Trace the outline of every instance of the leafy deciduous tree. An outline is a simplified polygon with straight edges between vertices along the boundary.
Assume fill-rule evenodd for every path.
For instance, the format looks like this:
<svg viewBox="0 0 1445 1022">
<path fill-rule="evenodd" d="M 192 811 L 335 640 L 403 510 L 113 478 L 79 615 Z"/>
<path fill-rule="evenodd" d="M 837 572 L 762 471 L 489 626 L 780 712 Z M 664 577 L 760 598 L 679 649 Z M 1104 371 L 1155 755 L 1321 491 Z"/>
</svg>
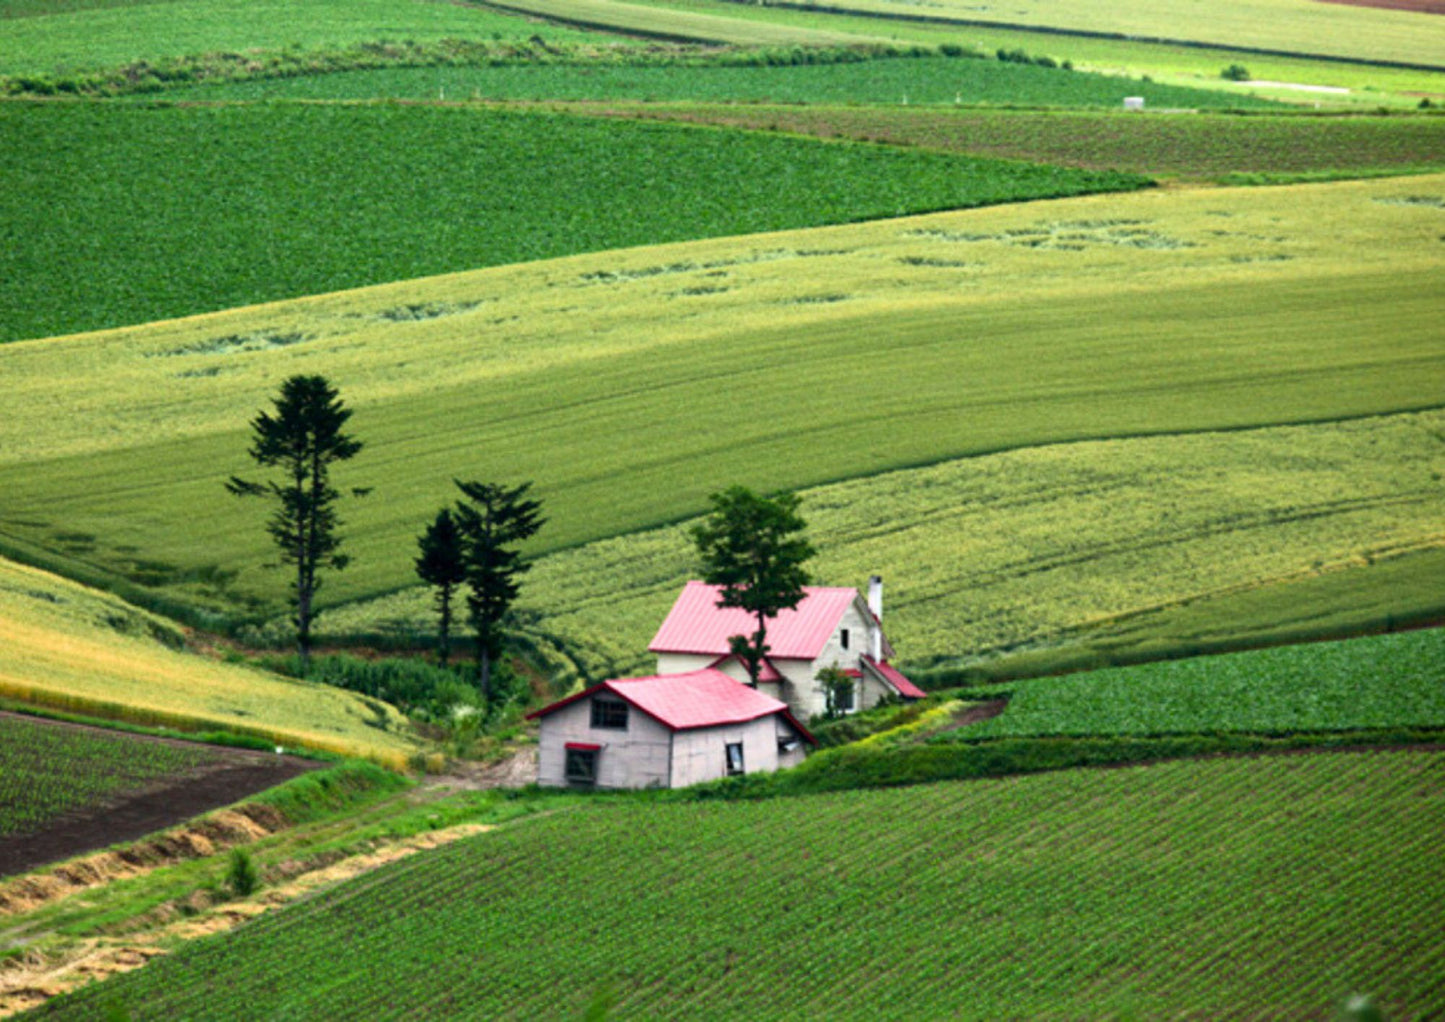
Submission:
<svg viewBox="0 0 1445 1022">
<path fill-rule="evenodd" d="M 809 580 L 804 564 L 816 551 L 801 534 L 806 524 L 797 511 L 801 499 L 795 494 L 782 494 L 773 498 L 764 498 L 743 487 L 736 485 L 710 496 L 714 511 L 691 531 L 703 561 L 705 581 L 722 587 L 717 606 L 745 609 L 755 617 L 758 627 L 752 636 L 737 635 L 730 638 L 731 651 L 742 660 L 755 688 L 768 647 L 766 643 L 766 622 L 784 609 L 795 608 L 805 595 L 803 589 Z"/>
<path fill-rule="evenodd" d="M 531 567 L 514 547 L 535 534 L 546 521 L 540 514 L 541 502 L 527 498 L 530 482 L 513 487 L 455 480 L 466 500 L 457 504 L 457 524 L 463 540 L 469 618 L 476 634 L 479 686 L 484 700 L 490 702 L 492 661 L 502 654 L 502 620 L 520 591 L 519 577 Z"/>
<path fill-rule="evenodd" d="M 266 528 L 280 549 L 282 563 L 296 565 L 296 578 L 290 597 L 303 673 L 309 664 L 310 636 L 314 598 L 321 585 L 322 568 L 343 569 L 350 560 L 340 552 L 339 521 L 335 506 L 339 493 L 329 482 L 330 465 L 356 456 L 363 444 L 341 431 L 352 414 L 340 401 L 338 393 L 322 375 L 295 375 L 284 381 L 273 414 L 262 410 L 252 422 L 253 440 L 249 453 L 261 467 L 280 467 L 282 480 L 257 483 L 232 476 L 225 485 L 233 495 L 266 497 L 276 503 Z M 358 497 L 368 491 L 353 490 Z"/>
<path fill-rule="evenodd" d="M 449 509 L 443 507 L 418 541 L 420 556 L 415 559 L 415 570 L 421 579 L 436 589 L 435 598 L 439 615 L 438 652 L 439 663 L 445 667 L 449 658 L 449 641 L 452 617 L 452 599 L 458 586 L 466 581 L 465 554 L 461 532 Z"/>
</svg>

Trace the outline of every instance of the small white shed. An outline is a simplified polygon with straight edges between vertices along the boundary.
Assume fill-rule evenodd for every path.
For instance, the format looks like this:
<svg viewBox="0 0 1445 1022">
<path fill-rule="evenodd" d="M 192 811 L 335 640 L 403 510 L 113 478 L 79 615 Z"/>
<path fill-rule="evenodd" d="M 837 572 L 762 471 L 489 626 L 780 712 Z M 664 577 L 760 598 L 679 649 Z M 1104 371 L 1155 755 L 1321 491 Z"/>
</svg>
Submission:
<svg viewBox="0 0 1445 1022">
<path fill-rule="evenodd" d="M 803 761 L 807 745 L 817 743 L 783 703 L 710 668 L 689 673 L 607 681 L 529 714 L 540 721 L 538 781 L 541 785 L 611 788 L 681 787 L 731 775 L 778 770 Z"/>
</svg>

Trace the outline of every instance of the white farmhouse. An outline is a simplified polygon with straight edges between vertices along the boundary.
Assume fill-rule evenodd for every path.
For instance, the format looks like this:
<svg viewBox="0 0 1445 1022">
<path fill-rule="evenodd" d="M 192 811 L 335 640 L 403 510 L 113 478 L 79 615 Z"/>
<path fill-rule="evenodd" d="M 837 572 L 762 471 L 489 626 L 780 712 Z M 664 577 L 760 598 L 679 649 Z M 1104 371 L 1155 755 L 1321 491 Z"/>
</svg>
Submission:
<svg viewBox="0 0 1445 1022">
<path fill-rule="evenodd" d="M 731 775 L 775 770 L 801 762 L 813 737 L 793 716 L 785 704 L 710 668 L 679 675 L 607 681 L 529 714 L 540 721 L 538 782 L 545 786 L 584 786 L 605 788 L 681 787 Z"/>
<path fill-rule="evenodd" d="M 854 691 L 842 708 L 847 711 L 869 708 L 888 695 L 912 700 L 926 695 L 888 663 L 893 651 L 882 629 L 882 580 L 873 575 L 866 604 L 854 587 L 805 587 L 806 596 L 795 609 L 783 611 L 767 622 L 766 642 L 770 649 L 760 674 L 758 692 L 782 700 L 800 720 L 824 713 L 827 699 L 816 675 L 823 669 L 836 665 L 854 679 Z M 678 675 L 709 668 L 746 682 L 746 666 L 730 652 L 730 636 L 754 633 L 757 623 L 746 610 L 717 607 L 720 587 L 693 580 L 688 582 L 648 648 L 657 655 L 658 676 Z"/>
</svg>

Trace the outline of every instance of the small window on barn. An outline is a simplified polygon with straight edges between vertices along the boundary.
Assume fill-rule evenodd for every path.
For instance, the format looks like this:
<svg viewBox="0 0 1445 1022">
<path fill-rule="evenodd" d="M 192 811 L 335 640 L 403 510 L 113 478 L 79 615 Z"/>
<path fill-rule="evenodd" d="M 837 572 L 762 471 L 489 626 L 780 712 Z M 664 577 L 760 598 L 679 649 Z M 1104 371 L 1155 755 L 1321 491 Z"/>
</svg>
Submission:
<svg viewBox="0 0 1445 1022">
<path fill-rule="evenodd" d="M 743 752 L 743 743 L 728 743 L 726 747 L 727 775 L 740 775 L 744 773 Z"/>
<path fill-rule="evenodd" d="M 599 698 L 593 698 L 591 705 L 591 725 L 595 728 L 626 730 L 628 726 L 628 704 L 619 700 Z"/>
<path fill-rule="evenodd" d="M 591 785 L 596 783 L 598 750 L 573 749 L 569 748 L 566 752 L 565 769 L 565 778 L 569 783 Z"/>
<path fill-rule="evenodd" d="M 843 650 L 849 650 L 849 629 L 843 628 L 840 632 L 840 645 Z"/>
</svg>

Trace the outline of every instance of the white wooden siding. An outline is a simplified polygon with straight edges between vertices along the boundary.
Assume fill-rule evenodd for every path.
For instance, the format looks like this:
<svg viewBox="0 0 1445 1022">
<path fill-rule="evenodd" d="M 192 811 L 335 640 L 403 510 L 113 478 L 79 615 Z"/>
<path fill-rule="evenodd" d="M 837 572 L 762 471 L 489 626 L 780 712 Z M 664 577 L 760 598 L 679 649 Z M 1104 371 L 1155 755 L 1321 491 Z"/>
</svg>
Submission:
<svg viewBox="0 0 1445 1022">
<path fill-rule="evenodd" d="M 635 788 L 668 785 L 672 732 L 653 718 L 629 704 L 627 730 L 591 727 L 592 696 L 545 715 L 540 721 L 538 784 L 559 787 L 568 785 L 565 775 L 565 745 L 571 741 L 603 746 L 598 754 L 596 788 Z"/>
</svg>

